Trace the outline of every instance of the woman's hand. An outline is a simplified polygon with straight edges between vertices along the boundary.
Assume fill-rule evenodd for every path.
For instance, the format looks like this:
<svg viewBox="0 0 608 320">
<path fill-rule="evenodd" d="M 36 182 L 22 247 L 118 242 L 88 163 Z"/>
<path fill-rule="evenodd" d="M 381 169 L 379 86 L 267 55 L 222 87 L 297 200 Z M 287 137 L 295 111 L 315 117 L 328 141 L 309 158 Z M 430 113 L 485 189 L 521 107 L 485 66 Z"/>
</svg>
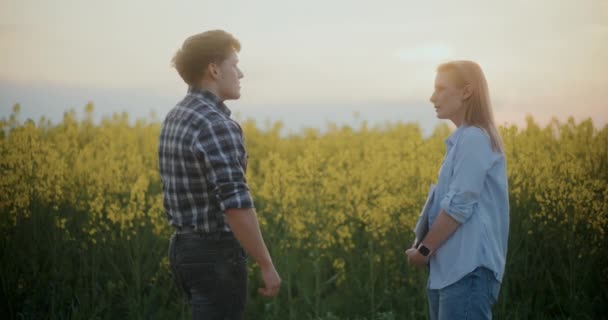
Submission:
<svg viewBox="0 0 608 320">
<path fill-rule="evenodd" d="M 407 255 L 409 264 L 418 267 L 423 267 L 428 265 L 429 261 L 429 257 L 427 255 L 426 257 L 421 254 L 415 247 L 411 247 L 405 251 L 406 256 Z"/>
</svg>

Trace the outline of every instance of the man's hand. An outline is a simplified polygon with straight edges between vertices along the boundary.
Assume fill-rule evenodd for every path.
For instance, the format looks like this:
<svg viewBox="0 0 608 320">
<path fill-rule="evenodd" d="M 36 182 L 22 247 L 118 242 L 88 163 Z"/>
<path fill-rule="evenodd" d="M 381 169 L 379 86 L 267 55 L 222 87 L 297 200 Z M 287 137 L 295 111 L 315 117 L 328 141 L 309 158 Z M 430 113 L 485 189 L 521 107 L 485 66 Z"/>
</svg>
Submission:
<svg viewBox="0 0 608 320">
<path fill-rule="evenodd" d="M 429 262 L 429 258 L 427 255 L 426 257 L 421 254 L 416 248 L 412 247 L 405 251 L 406 256 L 407 255 L 409 264 L 414 266 L 421 267 L 427 266 Z"/>
<path fill-rule="evenodd" d="M 262 277 L 265 287 L 263 288 L 259 288 L 258 291 L 261 295 L 268 297 L 273 297 L 277 295 L 280 289 L 281 280 L 273 264 L 260 270 Z"/>
<path fill-rule="evenodd" d="M 261 234 L 260 228 L 257 220 L 257 216 L 253 208 L 246 208 L 242 209 L 228 209 L 226 212 L 227 221 L 235 236 L 239 242 L 247 252 L 261 268 L 261 274 L 265 288 L 259 288 L 258 292 L 262 295 L 269 297 L 273 297 L 277 295 L 281 284 L 281 280 L 274 266 L 270 255 Z"/>
</svg>

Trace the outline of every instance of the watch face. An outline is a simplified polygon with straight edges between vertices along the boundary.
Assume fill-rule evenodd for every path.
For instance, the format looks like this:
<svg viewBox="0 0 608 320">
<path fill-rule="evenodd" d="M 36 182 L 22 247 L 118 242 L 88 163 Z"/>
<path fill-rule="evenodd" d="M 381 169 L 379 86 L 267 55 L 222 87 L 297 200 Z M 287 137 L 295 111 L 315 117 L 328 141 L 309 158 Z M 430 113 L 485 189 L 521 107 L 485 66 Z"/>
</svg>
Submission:
<svg viewBox="0 0 608 320">
<path fill-rule="evenodd" d="M 426 247 L 423 245 L 421 245 L 418 247 L 418 251 L 424 256 L 428 256 L 428 255 L 430 252 L 430 250 Z"/>
</svg>

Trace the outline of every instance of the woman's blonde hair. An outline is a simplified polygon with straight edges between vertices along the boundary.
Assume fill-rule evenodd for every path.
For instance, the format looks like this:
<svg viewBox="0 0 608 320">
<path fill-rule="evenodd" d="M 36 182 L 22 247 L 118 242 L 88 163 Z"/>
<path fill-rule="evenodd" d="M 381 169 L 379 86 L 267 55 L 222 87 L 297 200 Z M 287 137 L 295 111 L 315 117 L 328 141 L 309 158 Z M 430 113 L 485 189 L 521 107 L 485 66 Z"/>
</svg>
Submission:
<svg viewBox="0 0 608 320">
<path fill-rule="evenodd" d="M 437 67 L 437 72 L 446 72 L 450 73 L 451 77 L 459 86 L 463 87 L 468 85 L 472 88 L 472 93 L 470 97 L 464 101 L 464 107 L 466 108 L 464 122 L 467 125 L 479 127 L 484 130 L 489 135 L 493 150 L 499 152 L 503 152 L 503 143 L 495 124 L 489 93 L 487 82 L 481 67 L 476 63 L 472 61 L 462 60 L 457 60 L 441 64 Z"/>
</svg>

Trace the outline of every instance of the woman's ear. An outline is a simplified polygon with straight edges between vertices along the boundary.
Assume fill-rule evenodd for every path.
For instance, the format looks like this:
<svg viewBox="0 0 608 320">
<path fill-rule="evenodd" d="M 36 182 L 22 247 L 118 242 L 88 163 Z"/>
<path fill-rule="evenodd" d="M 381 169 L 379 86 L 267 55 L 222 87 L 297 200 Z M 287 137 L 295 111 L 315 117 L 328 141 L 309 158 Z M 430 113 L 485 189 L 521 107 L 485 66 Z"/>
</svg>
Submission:
<svg viewBox="0 0 608 320">
<path fill-rule="evenodd" d="M 463 87 L 462 96 L 463 96 L 463 100 L 468 100 L 471 96 L 473 92 L 473 89 L 471 85 L 469 84 L 468 84 Z"/>
</svg>

